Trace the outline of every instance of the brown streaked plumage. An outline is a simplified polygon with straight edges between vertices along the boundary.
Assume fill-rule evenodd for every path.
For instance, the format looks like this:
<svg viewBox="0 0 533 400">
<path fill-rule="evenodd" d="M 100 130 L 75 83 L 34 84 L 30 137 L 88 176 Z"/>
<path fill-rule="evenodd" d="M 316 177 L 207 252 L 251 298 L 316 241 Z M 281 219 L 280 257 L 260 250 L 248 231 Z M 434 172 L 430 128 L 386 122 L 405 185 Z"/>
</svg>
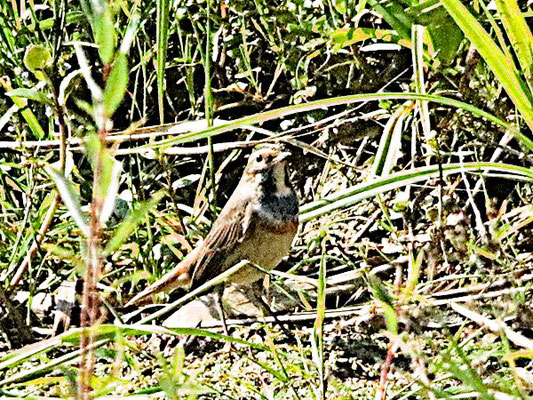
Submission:
<svg viewBox="0 0 533 400">
<path fill-rule="evenodd" d="M 205 239 L 173 269 L 156 282 L 130 300 L 127 305 L 138 303 L 157 293 L 180 287 L 189 286 L 193 289 L 212 279 L 243 260 L 247 260 L 268 270 L 275 268 L 288 253 L 298 226 L 298 199 L 290 184 L 285 159 L 289 154 L 281 151 L 280 146 L 271 144 L 256 150 L 252 153 L 239 184 L 226 204 Z M 263 275 L 258 269 L 251 266 L 245 266 L 228 279 L 232 283 L 243 285 L 252 283 L 260 279 Z"/>
</svg>

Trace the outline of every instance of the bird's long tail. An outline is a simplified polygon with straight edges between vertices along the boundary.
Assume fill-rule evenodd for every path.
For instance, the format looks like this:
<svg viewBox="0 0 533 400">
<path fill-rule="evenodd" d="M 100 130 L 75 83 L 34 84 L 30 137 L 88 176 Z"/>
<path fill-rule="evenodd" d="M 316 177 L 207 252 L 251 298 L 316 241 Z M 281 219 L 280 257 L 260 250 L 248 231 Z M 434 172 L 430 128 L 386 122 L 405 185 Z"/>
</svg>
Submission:
<svg viewBox="0 0 533 400">
<path fill-rule="evenodd" d="M 137 304 L 141 304 L 146 300 L 158 293 L 165 291 L 169 291 L 173 289 L 190 285 L 191 279 L 190 271 L 191 271 L 191 261 L 194 257 L 193 251 L 173 269 L 166 274 L 160 279 L 132 298 L 126 305 L 126 307 Z"/>
</svg>

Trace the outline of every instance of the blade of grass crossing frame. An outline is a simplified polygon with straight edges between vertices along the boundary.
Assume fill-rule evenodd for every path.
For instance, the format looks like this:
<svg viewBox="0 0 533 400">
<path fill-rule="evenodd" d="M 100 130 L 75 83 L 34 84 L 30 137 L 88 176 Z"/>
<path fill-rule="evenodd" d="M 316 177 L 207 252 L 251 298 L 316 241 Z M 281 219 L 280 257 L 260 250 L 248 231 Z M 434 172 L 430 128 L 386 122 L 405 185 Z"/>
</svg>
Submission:
<svg viewBox="0 0 533 400">
<path fill-rule="evenodd" d="M 212 51 L 211 46 L 211 0 L 206 0 L 206 16 L 207 20 L 206 31 L 206 48 L 204 54 L 205 93 L 205 115 L 208 127 L 211 127 L 213 123 L 212 118 L 212 101 L 211 78 L 211 55 Z M 211 187 L 211 206 L 216 208 L 216 186 L 215 171 L 214 154 L 212 137 L 208 137 L 209 156 L 209 172 Z"/>
<path fill-rule="evenodd" d="M 414 102 L 409 101 L 399 107 L 388 120 L 383 132 L 376 155 L 373 167 L 373 174 L 377 176 L 388 175 L 395 166 L 401 151 L 401 136 L 404 124 L 403 123 L 406 118 L 414 108 Z"/>
<path fill-rule="evenodd" d="M 424 72 L 424 37 L 427 33 L 425 27 L 420 25 L 413 25 L 412 30 L 412 39 L 413 45 L 412 50 L 412 54 L 414 74 L 413 74 L 416 92 L 422 94 L 426 94 L 426 86 Z M 426 163 L 430 164 L 430 157 L 435 154 L 434 135 L 431 131 L 431 127 L 428 104 L 428 101 L 416 101 L 420 119 L 420 123 L 424 137 L 424 142 Z M 414 155 L 416 151 L 416 140 L 413 140 L 413 154 Z"/>
<path fill-rule="evenodd" d="M 521 13 L 517 2 L 513 0 L 495 0 L 496 6 L 508 37 L 515 52 L 530 90 L 532 85 L 533 51 L 533 36 L 531 31 L 528 26 L 524 17 Z"/>
<path fill-rule="evenodd" d="M 493 34 L 496 38 L 499 46 L 502 50 L 506 58 L 512 62 L 513 58 L 511 54 L 508 46 L 501 26 L 495 18 L 493 12 L 490 11 L 487 6 L 484 2 L 480 2 L 479 4 L 483 12 L 485 17 L 490 24 Z"/>
<path fill-rule="evenodd" d="M 167 52 L 169 21 L 169 16 L 170 0 L 157 0 L 157 79 L 158 99 L 158 103 L 160 123 L 164 124 L 164 101 L 165 79 L 165 69 Z"/>
<path fill-rule="evenodd" d="M 114 337 L 117 332 L 121 332 L 124 336 L 135 336 L 152 334 L 176 336 L 177 335 L 191 335 L 203 337 L 208 337 L 217 340 L 222 340 L 247 346 L 252 349 L 266 351 L 270 350 L 267 346 L 255 343 L 242 339 L 224 335 L 204 329 L 188 328 L 167 328 L 155 325 L 137 324 L 130 325 L 110 324 L 102 324 L 92 328 L 95 338 L 94 348 L 99 347 L 111 341 L 110 337 Z M 0 365 L 0 369 L 12 368 L 22 362 L 38 355 L 43 354 L 66 343 L 77 345 L 82 334 L 82 328 L 74 328 L 48 340 L 42 345 L 38 347 L 32 345 L 19 350 L 9 359 L 3 359 Z M 46 363 L 38 365 L 32 368 L 26 368 L 21 371 L 7 378 L 0 380 L 0 385 L 4 385 L 15 382 L 21 382 L 54 369 L 61 365 L 72 363 L 72 360 L 79 356 L 80 351 L 79 349 L 55 358 Z"/>
<path fill-rule="evenodd" d="M 533 152 L 533 140 L 522 132 L 514 125 L 506 122 L 492 114 L 464 102 L 446 97 L 435 95 L 425 95 L 418 93 L 372 93 L 368 94 L 359 94 L 335 97 L 308 102 L 280 108 L 244 117 L 225 124 L 216 126 L 200 131 L 186 133 L 173 138 L 154 143 L 144 146 L 146 148 L 152 148 L 162 146 L 169 146 L 173 144 L 190 142 L 201 138 L 205 138 L 227 132 L 245 126 L 280 118 L 291 115 L 323 108 L 369 101 L 394 100 L 420 100 L 438 103 L 465 110 L 479 117 L 484 118 L 498 126 L 502 127 L 507 130 L 529 150 Z"/>
<path fill-rule="evenodd" d="M 441 172 L 438 165 L 426 166 L 396 173 L 358 184 L 346 189 L 338 191 L 332 195 L 316 201 L 307 204 L 301 207 L 300 212 L 300 221 L 305 222 L 318 217 L 332 212 L 336 210 L 351 206 L 361 201 L 385 192 L 420 182 L 435 178 L 440 176 Z M 486 162 L 470 162 L 472 163 L 454 164 L 443 164 L 441 167 L 443 176 L 445 176 L 463 171 L 483 173 L 487 171 L 495 171 L 500 173 L 510 179 L 521 179 L 533 181 L 533 170 L 508 164 L 502 164 Z"/>
<path fill-rule="evenodd" d="M 478 51 L 502 85 L 529 127 L 533 131 L 533 111 L 531 94 L 524 82 L 520 79 L 519 74 L 514 65 L 505 56 L 501 49 L 493 40 L 489 34 L 463 4 L 458 0 L 442 0 L 442 3 L 457 24 L 463 31 L 466 36 L 476 47 Z"/>
<path fill-rule="evenodd" d="M 320 399 L 325 400 L 326 388 L 324 362 L 323 330 L 325 317 L 326 305 L 326 258 L 327 252 L 326 247 L 327 233 L 323 230 L 321 233 L 322 238 L 321 242 L 322 252 L 319 269 L 318 285 L 317 290 L 317 306 L 316 317 L 313 330 L 312 351 L 315 364 L 318 370 Z"/>
</svg>

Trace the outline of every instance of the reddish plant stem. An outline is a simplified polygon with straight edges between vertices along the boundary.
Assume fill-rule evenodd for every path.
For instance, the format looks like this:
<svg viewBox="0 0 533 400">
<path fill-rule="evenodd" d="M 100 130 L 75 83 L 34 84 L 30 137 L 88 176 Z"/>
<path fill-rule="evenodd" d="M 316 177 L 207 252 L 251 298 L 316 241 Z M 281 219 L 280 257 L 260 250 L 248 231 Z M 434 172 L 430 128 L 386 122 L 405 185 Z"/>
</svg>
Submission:
<svg viewBox="0 0 533 400">
<path fill-rule="evenodd" d="M 395 339 L 392 339 L 389 344 L 386 358 L 381 370 L 380 377 L 380 381 L 376 398 L 378 400 L 386 400 L 386 392 L 385 388 L 388 374 L 390 370 L 393 360 L 395 356 L 395 352 L 397 347 Z"/>
<path fill-rule="evenodd" d="M 94 343 L 95 339 L 94 332 L 90 329 L 98 323 L 101 316 L 100 310 L 99 297 L 96 285 L 101 274 L 103 261 L 101 254 L 101 238 L 102 228 L 100 222 L 100 217 L 103 205 L 103 199 L 100 198 L 100 187 L 102 172 L 102 153 L 99 152 L 94 163 L 94 174 L 90 222 L 90 230 L 87 242 L 87 265 L 84 283 L 82 301 L 81 326 L 87 329 L 83 329 L 80 342 L 81 356 L 79 377 L 78 384 L 78 396 L 80 400 L 92 399 L 92 388 L 90 382 L 93 373 L 95 362 Z M 100 132 L 101 146 L 102 150 L 105 145 L 105 132 Z"/>
</svg>

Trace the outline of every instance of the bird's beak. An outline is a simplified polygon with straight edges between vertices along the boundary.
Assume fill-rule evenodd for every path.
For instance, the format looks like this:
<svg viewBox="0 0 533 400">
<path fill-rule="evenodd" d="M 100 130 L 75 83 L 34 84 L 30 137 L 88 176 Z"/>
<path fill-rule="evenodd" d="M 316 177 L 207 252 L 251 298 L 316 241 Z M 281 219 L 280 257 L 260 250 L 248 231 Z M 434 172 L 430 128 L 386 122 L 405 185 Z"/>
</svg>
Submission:
<svg viewBox="0 0 533 400">
<path fill-rule="evenodd" d="M 278 155 L 275 159 L 275 163 L 278 163 L 284 160 L 292 154 L 289 152 L 282 152 L 278 154 Z"/>
</svg>

